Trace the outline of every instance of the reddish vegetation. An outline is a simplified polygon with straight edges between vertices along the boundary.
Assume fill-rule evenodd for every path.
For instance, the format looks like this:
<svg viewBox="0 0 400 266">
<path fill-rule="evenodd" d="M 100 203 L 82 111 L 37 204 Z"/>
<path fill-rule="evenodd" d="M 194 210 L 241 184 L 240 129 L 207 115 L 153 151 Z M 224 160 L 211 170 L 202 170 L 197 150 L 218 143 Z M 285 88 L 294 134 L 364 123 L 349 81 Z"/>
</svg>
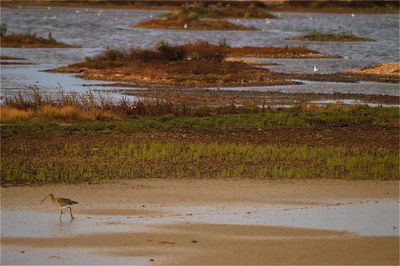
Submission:
<svg viewBox="0 0 400 266">
<path fill-rule="evenodd" d="M 238 56 L 254 56 L 287 58 L 310 57 L 323 57 L 318 52 L 302 47 L 253 47 L 233 48 L 209 44 L 205 42 L 200 42 L 178 46 L 172 46 L 163 41 L 158 44 L 156 49 L 145 50 L 135 48 L 128 50 L 109 49 L 83 62 L 54 69 L 52 71 L 68 73 L 81 73 L 84 78 L 90 79 L 116 81 L 127 81 L 132 82 L 139 86 L 212 86 L 269 85 L 278 85 L 293 84 L 293 82 L 287 81 L 283 75 L 245 63 L 225 59 L 225 55 Z"/>
<path fill-rule="evenodd" d="M 133 27 L 146 28 L 154 28 L 171 29 L 186 30 L 184 29 L 191 30 L 255 30 L 255 28 L 250 28 L 243 25 L 237 24 L 232 23 L 224 20 L 200 20 L 186 21 L 171 19 L 150 19 L 152 20 L 145 21 L 133 26 Z"/>
<path fill-rule="evenodd" d="M 274 85 L 293 84 L 286 80 L 279 74 L 247 64 L 240 62 L 230 62 L 224 61 L 225 55 L 232 48 L 224 48 L 206 43 L 202 42 L 180 46 L 171 46 L 165 42 L 160 42 L 155 50 L 131 49 L 127 51 L 114 49 L 109 49 L 98 55 L 83 62 L 52 70 L 58 72 L 75 73 L 82 72 L 84 78 L 91 79 L 117 81 L 129 81 L 142 86 L 158 86 L 162 85 L 197 86 L 252 85 Z M 284 48 L 284 51 L 291 51 Z"/>
<path fill-rule="evenodd" d="M 278 85 L 291 84 L 291 82 L 282 79 L 281 75 L 277 75 L 265 69 L 259 69 L 243 63 L 235 62 L 217 62 L 201 60 L 194 61 L 184 61 L 173 63 L 162 63 L 158 62 L 140 63 L 136 62 L 112 65 L 111 64 L 104 68 L 94 66 L 84 62 L 54 69 L 53 71 L 67 73 L 72 73 L 83 72 L 83 77 L 89 79 L 116 81 L 128 81 L 133 82 L 138 85 L 147 86 L 173 85 L 184 86 L 195 86 L 252 85 Z"/>
</svg>

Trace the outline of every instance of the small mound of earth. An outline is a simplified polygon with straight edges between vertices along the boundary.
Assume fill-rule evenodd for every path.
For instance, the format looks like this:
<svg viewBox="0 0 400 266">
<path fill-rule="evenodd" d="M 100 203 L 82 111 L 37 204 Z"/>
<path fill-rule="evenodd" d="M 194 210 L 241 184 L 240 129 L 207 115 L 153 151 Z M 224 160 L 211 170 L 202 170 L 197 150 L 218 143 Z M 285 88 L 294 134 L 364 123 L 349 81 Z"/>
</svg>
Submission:
<svg viewBox="0 0 400 266">
<path fill-rule="evenodd" d="M 395 63 L 390 63 L 375 65 L 371 67 L 367 67 L 359 69 L 353 69 L 346 72 L 347 73 L 351 74 L 372 75 L 390 77 L 399 78 L 400 72 L 400 62 L 393 62 Z"/>
</svg>

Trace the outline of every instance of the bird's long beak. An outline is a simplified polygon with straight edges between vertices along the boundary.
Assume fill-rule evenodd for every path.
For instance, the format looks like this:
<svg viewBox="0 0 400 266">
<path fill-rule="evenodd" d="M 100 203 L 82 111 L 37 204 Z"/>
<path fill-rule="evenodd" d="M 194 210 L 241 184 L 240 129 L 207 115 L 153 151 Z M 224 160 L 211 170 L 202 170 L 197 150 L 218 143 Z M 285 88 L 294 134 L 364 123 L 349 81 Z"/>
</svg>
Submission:
<svg viewBox="0 0 400 266">
<path fill-rule="evenodd" d="M 40 206 L 49 196 L 50 195 L 47 196 L 41 201 Z"/>
</svg>

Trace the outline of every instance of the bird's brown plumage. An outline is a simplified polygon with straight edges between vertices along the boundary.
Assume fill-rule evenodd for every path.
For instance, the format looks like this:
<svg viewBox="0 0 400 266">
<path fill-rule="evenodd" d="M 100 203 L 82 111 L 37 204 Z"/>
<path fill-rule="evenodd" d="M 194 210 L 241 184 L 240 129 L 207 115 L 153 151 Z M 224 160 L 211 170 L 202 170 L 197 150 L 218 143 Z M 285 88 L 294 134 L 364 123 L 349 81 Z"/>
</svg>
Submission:
<svg viewBox="0 0 400 266">
<path fill-rule="evenodd" d="M 57 198 L 51 193 L 45 198 L 44 198 L 40 204 L 42 204 L 46 198 L 50 197 L 52 202 L 58 207 L 60 208 L 60 219 L 61 221 L 62 209 L 67 208 L 71 209 L 70 210 L 70 214 L 72 219 L 74 219 L 74 217 L 72 214 L 72 210 L 70 206 L 71 205 L 78 204 L 78 202 L 72 200 L 67 198 Z"/>
</svg>

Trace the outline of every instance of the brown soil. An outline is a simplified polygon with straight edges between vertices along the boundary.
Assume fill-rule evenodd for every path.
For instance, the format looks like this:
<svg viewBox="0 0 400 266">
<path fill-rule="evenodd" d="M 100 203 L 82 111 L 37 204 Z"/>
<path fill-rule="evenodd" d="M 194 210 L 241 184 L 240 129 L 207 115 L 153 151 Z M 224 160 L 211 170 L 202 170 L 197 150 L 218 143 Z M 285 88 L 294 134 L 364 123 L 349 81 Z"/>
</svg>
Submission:
<svg viewBox="0 0 400 266">
<path fill-rule="evenodd" d="M 267 106 L 282 105 L 295 105 L 309 103 L 313 101 L 330 100 L 338 100 L 349 99 L 362 101 L 364 103 L 393 104 L 400 104 L 400 96 L 375 95 L 353 94 L 334 94 L 312 93 L 289 93 L 271 92 L 249 91 L 233 91 L 217 90 L 195 89 L 172 89 L 127 90 L 118 91 L 129 95 L 133 95 L 145 98 L 164 99 L 176 103 L 183 103 L 195 106 L 218 106 L 234 104 L 239 105 L 263 105 Z"/>
<path fill-rule="evenodd" d="M 96 66 L 91 66 L 86 62 L 79 63 L 50 70 L 50 71 L 64 73 L 75 73 L 84 72 L 80 76 L 87 79 L 132 82 L 137 86 L 142 86 L 146 87 L 153 86 L 196 86 L 205 87 L 209 86 L 264 85 L 283 85 L 296 84 L 285 79 L 281 74 L 277 74 L 268 70 L 259 68 L 246 64 L 238 62 L 220 62 L 200 60 L 195 60 L 191 61 L 183 61 L 167 63 L 154 62 L 142 63 L 130 62 L 116 63 L 112 65 L 102 67 Z"/>
<path fill-rule="evenodd" d="M 50 145 L 55 149 L 62 149 L 66 143 L 80 143 L 82 147 L 91 143 L 94 137 L 98 143 L 117 143 L 125 142 L 130 140 L 136 143 L 144 143 L 150 141 L 164 142 L 167 143 L 173 141 L 187 143 L 210 143 L 214 142 L 223 143 L 238 143 L 242 144 L 247 143 L 281 145 L 304 145 L 313 147 L 330 146 L 373 147 L 383 147 L 393 149 L 397 149 L 399 145 L 399 127 L 391 126 L 357 125 L 358 126 L 337 125 L 339 126 L 315 126 L 293 127 L 288 128 L 282 127 L 261 130 L 255 129 L 186 130 L 181 130 L 172 132 L 124 133 L 113 132 L 109 133 L 41 133 L 5 135 L 1 135 L 2 147 L 2 155 L 13 154 L 13 147 L 17 144 L 25 143 L 31 147 L 33 153 L 41 154 L 41 147 Z"/>
</svg>

